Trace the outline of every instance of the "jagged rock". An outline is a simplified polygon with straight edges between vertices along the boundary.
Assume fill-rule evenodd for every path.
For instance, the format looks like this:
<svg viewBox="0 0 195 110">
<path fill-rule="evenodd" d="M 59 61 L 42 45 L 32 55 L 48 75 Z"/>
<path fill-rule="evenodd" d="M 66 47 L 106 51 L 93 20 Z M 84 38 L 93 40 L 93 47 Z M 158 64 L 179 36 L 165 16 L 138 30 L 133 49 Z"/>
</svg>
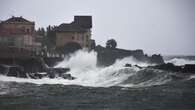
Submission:
<svg viewBox="0 0 195 110">
<path fill-rule="evenodd" d="M 187 64 L 183 66 L 175 66 L 174 64 L 170 63 L 164 63 L 164 64 L 153 66 L 149 66 L 149 68 L 159 69 L 173 72 L 190 73 L 195 73 L 195 64 Z"/>
<path fill-rule="evenodd" d="M 132 67 L 132 65 L 130 64 L 125 64 L 125 67 Z"/>
<path fill-rule="evenodd" d="M 184 66 L 182 70 L 183 72 L 188 73 L 195 73 L 195 64 L 188 64 L 184 65 Z"/>
<path fill-rule="evenodd" d="M 133 65 L 136 67 L 140 69 L 144 68 L 138 65 Z"/>
<path fill-rule="evenodd" d="M 17 65 L 12 66 L 0 64 L 0 74 L 7 76 L 10 76 L 22 78 L 27 78 L 29 77 L 33 79 L 40 79 L 46 77 L 52 78 L 59 77 L 63 77 L 61 78 L 72 80 L 76 78 L 74 77 L 72 77 L 71 74 L 66 74 L 66 72 L 70 71 L 70 68 L 47 68 L 45 72 L 33 72 L 35 73 L 31 72 L 30 73 L 23 70 L 25 69 L 21 66 Z"/>
<path fill-rule="evenodd" d="M 71 68 L 48 68 L 46 72 L 47 72 L 47 73 L 50 78 L 61 77 L 62 77 L 63 74 L 71 70 L 69 69 Z"/>
<path fill-rule="evenodd" d="M 46 73 L 28 73 L 28 76 L 33 79 L 40 79 L 48 76 L 48 74 Z"/>
<path fill-rule="evenodd" d="M 30 78 L 36 79 L 40 79 L 46 77 L 52 78 L 61 77 L 65 79 L 67 79 L 72 80 L 76 78 L 74 77 L 72 77 L 71 74 L 67 74 L 65 73 L 71 70 L 68 68 L 48 68 L 46 72 L 40 73 L 30 73 L 28 74 Z"/>
<path fill-rule="evenodd" d="M 61 76 L 65 79 L 73 80 L 77 78 L 71 76 L 71 74 L 64 74 Z"/>
</svg>

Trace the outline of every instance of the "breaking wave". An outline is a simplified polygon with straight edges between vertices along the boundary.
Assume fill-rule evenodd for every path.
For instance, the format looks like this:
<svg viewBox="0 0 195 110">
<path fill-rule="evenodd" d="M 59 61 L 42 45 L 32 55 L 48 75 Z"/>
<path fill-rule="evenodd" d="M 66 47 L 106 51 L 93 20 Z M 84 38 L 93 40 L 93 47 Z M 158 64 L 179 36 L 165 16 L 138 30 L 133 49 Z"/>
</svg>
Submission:
<svg viewBox="0 0 195 110">
<path fill-rule="evenodd" d="M 97 64 L 97 53 L 93 51 L 90 52 L 82 50 L 80 50 L 69 56 L 69 58 L 65 58 L 64 61 L 60 62 L 54 67 L 67 67 L 71 69 L 69 73 L 73 76 L 77 78 L 74 80 L 68 80 L 61 78 L 49 79 L 51 78 L 35 79 L 30 79 L 18 78 L 12 77 L 0 76 L 0 81 L 4 81 L 19 82 L 25 83 L 46 84 L 54 84 L 75 85 L 87 86 L 96 87 L 108 87 L 112 86 L 133 87 L 141 87 L 164 84 L 171 81 L 173 79 L 170 77 L 172 73 L 166 73 L 168 72 L 152 69 L 141 69 L 135 66 L 129 67 L 124 67 L 124 65 L 128 63 L 132 65 L 138 65 L 144 67 L 144 66 L 148 66 L 149 64 L 137 61 L 136 59 L 132 57 L 128 57 L 121 59 L 117 60 L 113 65 L 106 67 L 99 67 L 95 64 Z"/>
<path fill-rule="evenodd" d="M 167 63 L 173 63 L 174 65 L 181 66 L 187 64 L 195 64 L 195 60 L 193 60 L 182 58 L 175 58 L 165 61 Z"/>
</svg>

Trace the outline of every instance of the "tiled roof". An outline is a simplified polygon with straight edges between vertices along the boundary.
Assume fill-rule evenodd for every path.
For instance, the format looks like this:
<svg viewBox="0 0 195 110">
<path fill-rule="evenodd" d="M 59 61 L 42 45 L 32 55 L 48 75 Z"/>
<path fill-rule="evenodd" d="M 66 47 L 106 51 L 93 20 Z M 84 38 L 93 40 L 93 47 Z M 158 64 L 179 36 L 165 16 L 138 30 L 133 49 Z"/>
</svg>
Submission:
<svg viewBox="0 0 195 110">
<path fill-rule="evenodd" d="M 6 23 L 14 22 L 25 23 L 34 23 L 32 22 L 27 20 L 22 17 L 14 17 L 10 18 L 4 21 Z"/>
</svg>

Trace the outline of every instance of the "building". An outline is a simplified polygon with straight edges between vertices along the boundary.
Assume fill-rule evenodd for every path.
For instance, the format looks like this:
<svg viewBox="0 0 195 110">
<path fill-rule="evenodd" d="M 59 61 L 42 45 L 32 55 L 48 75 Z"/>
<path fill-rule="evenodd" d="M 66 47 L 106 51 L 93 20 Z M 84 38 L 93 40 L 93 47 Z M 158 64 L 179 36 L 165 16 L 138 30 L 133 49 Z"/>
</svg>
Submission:
<svg viewBox="0 0 195 110">
<path fill-rule="evenodd" d="M 72 42 L 77 43 L 83 48 L 90 48 L 91 35 L 92 21 L 92 16 L 74 16 L 74 21 L 70 23 L 64 23 L 54 28 L 56 39 L 55 44 L 58 49 L 58 47 L 62 47 L 66 44 Z"/>
<path fill-rule="evenodd" d="M 22 17 L 14 17 L 14 16 L 6 20 L 1 22 L 0 25 L 0 46 L 3 47 L 8 47 L 25 48 L 31 48 L 33 45 L 33 38 L 35 29 L 35 23 L 27 20 Z"/>
</svg>

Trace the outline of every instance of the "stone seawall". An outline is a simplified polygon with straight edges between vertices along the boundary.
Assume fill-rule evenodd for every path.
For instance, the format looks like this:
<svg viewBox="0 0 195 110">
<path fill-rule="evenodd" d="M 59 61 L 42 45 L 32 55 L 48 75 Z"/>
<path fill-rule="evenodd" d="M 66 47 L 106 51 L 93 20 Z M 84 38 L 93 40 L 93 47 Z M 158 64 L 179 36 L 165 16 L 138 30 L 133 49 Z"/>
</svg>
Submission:
<svg viewBox="0 0 195 110">
<path fill-rule="evenodd" d="M 23 58 L 0 58 L 0 64 L 11 65 L 16 65 L 21 66 L 23 67 L 25 72 L 33 73 L 34 72 L 40 72 L 45 71 L 46 66 L 43 60 L 41 59 L 43 58 L 37 57 L 25 57 Z"/>
</svg>

